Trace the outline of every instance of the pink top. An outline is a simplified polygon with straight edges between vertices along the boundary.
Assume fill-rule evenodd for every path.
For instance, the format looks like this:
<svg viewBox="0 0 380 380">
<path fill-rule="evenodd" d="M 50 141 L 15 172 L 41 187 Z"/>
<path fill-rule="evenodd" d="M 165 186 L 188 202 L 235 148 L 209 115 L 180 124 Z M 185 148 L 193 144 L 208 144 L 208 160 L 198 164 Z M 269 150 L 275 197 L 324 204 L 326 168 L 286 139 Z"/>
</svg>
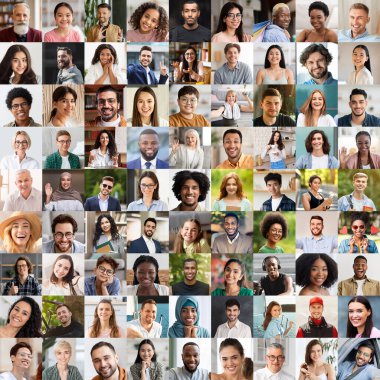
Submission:
<svg viewBox="0 0 380 380">
<path fill-rule="evenodd" d="M 56 29 L 54 29 L 44 34 L 44 42 L 81 42 L 81 37 L 79 33 L 75 30 L 74 29 L 70 29 L 70 31 L 67 37 L 65 38 L 64 38 L 56 33 Z"/>
<path fill-rule="evenodd" d="M 223 31 L 218 33 L 214 34 L 211 40 L 211 42 L 218 43 L 230 43 L 239 42 L 238 38 L 236 35 L 232 37 L 226 37 Z M 252 40 L 252 36 L 245 33 L 243 33 L 243 41 L 241 42 L 251 42 Z"/>
<path fill-rule="evenodd" d="M 145 34 L 140 33 L 139 29 L 135 29 L 137 30 L 127 30 L 127 34 L 126 37 L 128 42 L 165 42 L 169 41 L 169 34 L 167 34 L 165 39 L 159 38 L 157 32 L 157 30 L 153 30 L 149 33 L 143 33 Z"/>
<path fill-rule="evenodd" d="M 373 327 L 371 331 L 370 338 L 380 338 L 380 330 L 375 327 Z M 360 338 L 361 336 L 361 334 L 357 334 L 356 337 L 356 338 Z"/>
</svg>

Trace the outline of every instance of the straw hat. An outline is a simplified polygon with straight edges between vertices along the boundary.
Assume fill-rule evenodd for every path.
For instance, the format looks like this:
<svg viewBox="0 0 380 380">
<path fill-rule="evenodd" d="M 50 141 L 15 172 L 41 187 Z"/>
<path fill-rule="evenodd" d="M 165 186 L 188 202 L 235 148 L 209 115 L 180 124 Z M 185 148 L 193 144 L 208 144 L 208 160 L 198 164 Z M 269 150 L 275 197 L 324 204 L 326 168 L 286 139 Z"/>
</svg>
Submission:
<svg viewBox="0 0 380 380">
<path fill-rule="evenodd" d="M 31 234 L 35 241 L 36 241 L 41 237 L 42 229 L 41 221 L 39 216 L 34 213 L 30 212 L 17 211 L 12 213 L 9 217 L 3 220 L 0 224 L 0 236 L 4 241 L 4 230 L 9 224 L 18 219 L 25 219 L 30 223 L 31 229 Z"/>
</svg>

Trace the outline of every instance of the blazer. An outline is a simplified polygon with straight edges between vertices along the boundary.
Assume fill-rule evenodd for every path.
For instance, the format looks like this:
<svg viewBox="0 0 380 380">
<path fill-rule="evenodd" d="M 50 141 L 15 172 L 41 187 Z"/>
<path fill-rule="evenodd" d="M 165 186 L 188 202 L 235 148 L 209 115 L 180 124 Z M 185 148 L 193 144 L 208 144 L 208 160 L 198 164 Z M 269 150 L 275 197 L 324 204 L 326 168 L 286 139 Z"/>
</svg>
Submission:
<svg viewBox="0 0 380 380">
<path fill-rule="evenodd" d="M 148 84 L 147 76 L 147 72 L 144 67 L 140 64 L 129 64 L 127 68 L 127 74 L 128 84 Z M 161 84 L 165 84 L 168 78 L 168 75 L 165 76 L 161 75 L 160 76 L 158 81 L 153 72 L 151 69 L 148 75 L 150 76 L 151 84 L 154 85 Z"/>
<path fill-rule="evenodd" d="M 85 203 L 84 204 L 84 210 L 87 211 L 100 211 L 98 196 L 97 195 L 86 199 Z M 108 206 L 107 211 L 121 211 L 121 208 L 119 200 L 111 196 L 109 196 L 108 202 Z"/>
<path fill-rule="evenodd" d="M 131 243 L 127 250 L 129 254 L 130 253 L 148 253 L 149 255 L 149 251 L 146 243 L 143 237 L 141 235 L 141 237 L 133 241 L 131 241 Z M 162 253 L 160 244 L 157 240 L 153 239 L 154 245 L 155 243 L 156 253 Z"/>
<path fill-rule="evenodd" d="M 141 160 L 139 157 L 138 159 L 127 162 L 127 168 L 130 169 L 142 169 L 141 166 Z M 168 163 L 164 161 L 157 158 L 156 161 L 156 168 L 159 169 L 165 169 L 169 168 L 169 167 Z"/>
<path fill-rule="evenodd" d="M 12 27 L 4 29 L 0 32 L 0 41 L 3 42 L 17 42 L 17 36 L 14 30 L 13 25 Z M 42 42 L 42 32 L 39 30 L 32 28 L 29 27 L 29 29 L 26 35 L 27 42 Z"/>
</svg>

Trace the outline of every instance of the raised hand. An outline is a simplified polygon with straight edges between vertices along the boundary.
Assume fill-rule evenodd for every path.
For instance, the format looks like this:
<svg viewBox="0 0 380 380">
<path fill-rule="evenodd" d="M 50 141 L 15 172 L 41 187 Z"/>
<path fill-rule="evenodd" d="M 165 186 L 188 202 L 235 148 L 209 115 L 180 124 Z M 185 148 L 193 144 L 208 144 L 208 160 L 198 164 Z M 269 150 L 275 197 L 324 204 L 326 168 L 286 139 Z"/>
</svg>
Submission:
<svg viewBox="0 0 380 380">
<path fill-rule="evenodd" d="M 45 186 L 45 193 L 48 198 L 50 198 L 52 194 L 53 190 L 51 185 L 50 183 L 46 183 Z"/>
<path fill-rule="evenodd" d="M 167 76 L 168 71 L 167 67 L 163 64 L 164 63 L 160 61 L 160 74 L 163 76 Z"/>
</svg>

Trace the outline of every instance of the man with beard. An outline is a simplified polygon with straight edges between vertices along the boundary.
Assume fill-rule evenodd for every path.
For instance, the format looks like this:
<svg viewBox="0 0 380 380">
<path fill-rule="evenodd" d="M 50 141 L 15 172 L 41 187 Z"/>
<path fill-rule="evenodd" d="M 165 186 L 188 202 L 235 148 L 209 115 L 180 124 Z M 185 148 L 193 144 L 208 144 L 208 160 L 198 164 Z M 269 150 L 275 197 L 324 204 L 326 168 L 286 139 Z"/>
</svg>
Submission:
<svg viewBox="0 0 380 380">
<path fill-rule="evenodd" d="M 26 380 L 25 376 L 27 376 L 29 371 L 30 366 L 32 361 L 32 352 L 33 354 L 32 348 L 28 343 L 24 342 L 19 342 L 13 346 L 10 351 L 10 357 L 12 364 L 12 370 L 7 372 L 0 373 L 0 380 Z"/>
<path fill-rule="evenodd" d="M 157 222 L 155 218 L 147 218 L 144 222 L 144 231 L 143 235 L 139 238 L 135 240 L 131 241 L 130 245 L 128 248 L 128 253 L 148 253 L 152 254 L 157 253 L 162 253 L 160 242 L 152 238 L 156 230 Z"/>
<path fill-rule="evenodd" d="M 218 236 L 214 239 L 212 246 L 212 253 L 228 254 L 239 253 L 239 254 L 246 253 L 252 254 L 253 252 L 252 238 L 243 234 L 239 230 L 239 220 L 238 216 L 234 213 L 227 213 L 224 218 L 223 226 L 225 233 Z"/>
<path fill-rule="evenodd" d="M 286 195 L 281 193 L 282 179 L 281 174 L 277 173 L 268 173 L 264 178 L 266 185 L 267 189 L 271 195 L 271 198 L 262 203 L 261 211 L 296 211 L 296 205 L 294 201 L 286 196 Z"/>
<path fill-rule="evenodd" d="M 309 309 L 310 315 L 307 322 L 299 327 L 297 333 L 296 338 L 337 338 L 338 334 L 337 329 L 331 324 L 327 323 L 325 319 L 322 314 L 324 308 L 323 299 L 320 297 L 312 297 L 309 302 Z"/>
<path fill-rule="evenodd" d="M 184 24 L 170 29 L 169 34 L 169 40 L 173 42 L 186 42 L 190 43 L 197 42 L 211 42 L 211 30 L 199 24 L 198 20 L 200 16 L 200 8 L 198 2 L 194 0 L 185 0 L 182 5 L 182 10 L 181 14 L 184 20 Z"/>
<path fill-rule="evenodd" d="M 251 327 L 239 320 L 238 317 L 240 314 L 240 304 L 237 299 L 232 298 L 227 300 L 225 304 L 225 311 L 227 319 L 227 322 L 222 324 L 218 326 L 216 333 L 214 337 L 217 338 L 252 338 Z"/>
<path fill-rule="evenodd" d="M 77 67 L 77 66 L 73 64 L 73 54 L 71 49 L 67 47 L 57 47 L 57 64 L 59 71 L 57 75 L 57 79 L 56 84 L 65 84 L 63 85 L 72 84 L 83 84 L 83 77 L 81 71 Z"/>
<path fill-rule="evenodd" d="M 165 84 L 168 78 L 168 71 L 167 67 L 160 62 L 160 76 L 158 81 L 153 72 L 149 67 L 152 62 L 153 57 L 152 54 L 152 48 L 149 46 L 143 46 L 140 50 L 139 60 L 140 64 L 129 64 L 127 68 L 127 79 L 129 85 L 134 84 L 141 84 L 150 85 Z"/>
<path fill-rule="evenodd" d="M 33 28 L 29 27 L 30 15 L 30 9 L 29 5 L 25 2 L 19 2 L 14 5 L 13 10 L 12 18 L 13 22 L 13 26 L 0 31 L 0 42 L 42 42 L 42 32 Z"/>
<path fill-rule="evenodd" d="M 118 199 L 110 195 L 112 190 L 114 186 L 115 181 L 113 177 L 109 176 L 104 176 L 101 181 L 100 187 L 100 191 L 98 195 L 93 197 L 87 198 L 84 204 L 84 211 L 121 211 L 120 203 Z"/>
<path fill-rule="evenodd" d="M 309 80 L 304 82 L 303 84 L 323 85 L 332 84 L 337 85 L 338 81 L 332 77 L 332 73 L 328 71 L 328 67 L 332 61 L 333 57 L 328 50 L 323 44 L 319 44 L 313 43 L 303 50 L 300 56 L 300 62 L 308 71 L 311 77 Z"/>
<path fill-rule="evenodd" d="M 196 343 L 192 342 L 188 342 L 184 344 L 182 351 L 182 360 L 184 365 L 181 367 L 171 368 L 165 373 L 164 380 L 209 380 L 209 374 L 206 369 L 198 368 L 200 361 L 200 348 Z"/>
<path fill-rule="evenodd" d="M 376 280 L 368 278 L 366 274 L 368 267 L 367 263 L 367 259 L 364 255 L 359 255 L 355 257 L 353 264 L 354 276 L 348 279 L 339 282 L 338 287 L 338 296 L 380 296 L 380 282 Z"/>
<path fill-rule="evenodd" d="M 91 379 L 93 380 L 127 380 L 127 370 L 119 366 L 118 367 L 119 358 L 113 345 L 108 342 L 102 341 L 97 343 L 92 347 L 91 352 L 91 357 L 95 371 L 99 374 Z"/>
<path fill-rule="evenodd" d="M 57 319 L 60 321 L 61 325 L 53 328 L 49 329 L 43 337 L 54 337 L 77 338 L 84 337 L 84 326 L 77 321 L 72 319 L 72 312 L 67 304 L 61 304 L 57 305 L 56 310 L 55 309 Z"/>
<path fill-rule="evenodd" d="M 210 288 L 209 284 L 202 282 L 197 280 L 196 275 L 197 277 L 198 266 L 197 262 L 195 258 L 188 258 L 183 261 L 183 274 L 184 278 L 183 281 L 177 283 L 172 285 L 172 295 L 210 295 Z"/>
<path fill-rule="evenodd" d="M 266 276 L 261 277 L 260 281 L 260 285 L 266 296 L 271 296 L 275 295 L 279 296 L 286 295 L 294 295 L 293 282 L 291 277 L 283 273 L 278 272 L 281 268 L 280 260 L 275 256 L 267 256 L 262 263 L 262 270 L 267 272 Z"/>
<path fill-rule="evenodd" d="M 334 249 L 338 248 L 338 241 L 336 236 L 329 236 L 323 235 L 324 221 L 322 217 L 318 215 L 313 215 L 310 219 L 310 231 L 312 235 L 311 237 L 296 238 L 296 248 L 303 250 L 303 253 L 323 253 L 328 254 L 333 253 Z"/>
<path fill-rule="evenodd" d="M 355 357 L 355 361 L 352 362 L 347 360 L 340 363 L 339 362 L 337 378 L 339 380 L 352 379 L 369 380 L 378 379 L 380 376 L 380 370 L 374 364 L 370 364 L 371 362 L 373 363 L 373 356 L 375 349 L 371 341 L 370 340 L 366 340 L 360 343 L 357 349 Z"/>
<path fill-rule="evenodd" d="M 174 184 L 173 182 L 172 190 L 175 196 L 181 203 L 171 211 L 205 211 L 199 203 L 205 200 L 210 187 L 210 180 L 205 173 L 185 170 L 176 173 L 173 178 Z"/>
<path fill-rule="evenodd" d="M 60 214 L 53 219 L 51 230 L 54 238 L 43 244 L 43 253 L 85 253 L 85 245 L 75 240 L 75 233 L 77 232 L 78 228 L 77 222 L 75 220 L 71 215 L 67 214 Z"/>
<path fill-rule="evenodd" d="M 124 117 L 120 114 L 118 112 L 120 108 L 120 95 L 118 91 L 110 85 L 106 85 L 98 88 L 96 92 L 96 100 L 97 108 L 99 115 L 94 120 L 90 121 L 86 121 L 85 126 L 88 127 L 126 127 L 127 123 Z"/>
<path fill-rule="evenodd" d="M 272 22 L 266 28 L 263 37 L 262 42 L 290 42 L 291 37 L 287 29 L 291 21 L 291 16 L 289 7 L 284 3 L 278 3 L 273 7 L 272 12 Z"/>
<path fill-rule="evenodd" d="M 160 143 L 158 134 L 155 130 L 151 129 L 145 129 L 140 133 L 139 138 L 138 145 L 141 153 L 141 157 L 127 163 L 128 169 L 165 169 L 169 168 L 168 163 L 164 161 L 157 158 L 158 151 L 160 146 Z"/>
<path fill-rule="evenodd" d="M 140 317 L 127 322 L 127 338 L 142 338 L 146 339 L 151 338 L 160 338 L 162 333 L 162 325 L 155 321 L 157 313 L 156 301 L 152 299 L 148 299 L 142 302 L 140 312 Z"/>
<path fill-rule="evenodd" d="M 351 109 L 352 113 L 339 118 L 338 119 L 338 126 L 350 126 L 355 127 L 380 126 L 380 119 L 374 115 L 369 114 L 365 111 L 368 105 L 367 94 L 365 90 L 356 88 L 351 91 L 349 105 Z"/>
</svg>

